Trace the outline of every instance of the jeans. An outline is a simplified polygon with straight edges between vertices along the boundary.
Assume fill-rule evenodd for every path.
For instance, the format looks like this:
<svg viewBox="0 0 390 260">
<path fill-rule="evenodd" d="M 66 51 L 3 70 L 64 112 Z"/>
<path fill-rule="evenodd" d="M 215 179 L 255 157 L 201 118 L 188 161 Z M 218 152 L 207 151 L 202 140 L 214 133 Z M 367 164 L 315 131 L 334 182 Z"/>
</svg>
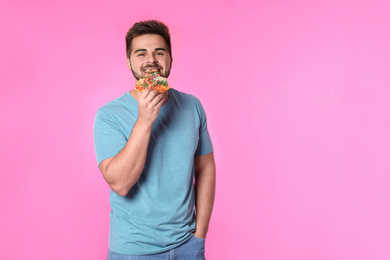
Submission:
<svg viewBox="0 0 390 260">
<path fill-rule="evenodd" d="M 135 256 L 129 255 L 120 254 L 113 252 L 109 250 L 107 260 L 205 260 L 205 240 L 194 236 L 183 244 L 175 248 L 165 252 L 156 254 Z"/>
</svg>

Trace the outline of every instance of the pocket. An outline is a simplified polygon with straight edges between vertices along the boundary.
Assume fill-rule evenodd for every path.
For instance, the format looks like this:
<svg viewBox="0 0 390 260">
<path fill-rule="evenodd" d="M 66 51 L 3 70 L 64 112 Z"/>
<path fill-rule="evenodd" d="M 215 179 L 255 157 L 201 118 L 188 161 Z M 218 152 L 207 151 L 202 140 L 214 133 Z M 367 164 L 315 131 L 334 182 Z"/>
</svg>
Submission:
<svg viewBox="0 0 390 260">
<path fill-rule="evenodd" d="M 196 240 L 203 242 L 205 242 L 205 239 L 204 238 L 200 238 L 194 235 L 193 234 L 193 238 Z"/>
</svg>

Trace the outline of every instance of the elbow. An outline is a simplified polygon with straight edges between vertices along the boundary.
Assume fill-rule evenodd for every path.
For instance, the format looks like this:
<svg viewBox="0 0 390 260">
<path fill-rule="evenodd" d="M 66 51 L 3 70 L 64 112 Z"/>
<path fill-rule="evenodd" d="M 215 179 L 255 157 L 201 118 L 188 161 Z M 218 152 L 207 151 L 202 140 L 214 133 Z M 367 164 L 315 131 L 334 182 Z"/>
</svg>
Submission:
<svg viewBox="0 0 390 260">
<path fill-rule="evenodd" d="M 104 178 L 110 187 L 112 191 L 121 196 L 126 196 L 129 192 L 130 190 L 138 180 L 133 177 L 133 174 L 127 174 L 119 172 L 107 167 L 102 171 L 103 175 Z"/>
<path fill-rule="evenodd" d="M 128 194 L 128 191 L 124 190 L 113 190 L 114 192 L 120 196 L 124 197 L 125 196 Z"/>
<path fill-rule="evenodd" d="M 127 195 L 130 190 L 131 189 L 126 187 L 123 185 L 114 184 L 110 185 L 110 187 L 112 190 L 113 191 L 117 194 L 123 197 Z"/>
<path fill-rule="evenodd" d="M 124 183 L 120 184 L 113 184 L 109 185 L 112 190 L 117 194 L 123 197 L 127 195 L 134 184 Z"/>
</svg>

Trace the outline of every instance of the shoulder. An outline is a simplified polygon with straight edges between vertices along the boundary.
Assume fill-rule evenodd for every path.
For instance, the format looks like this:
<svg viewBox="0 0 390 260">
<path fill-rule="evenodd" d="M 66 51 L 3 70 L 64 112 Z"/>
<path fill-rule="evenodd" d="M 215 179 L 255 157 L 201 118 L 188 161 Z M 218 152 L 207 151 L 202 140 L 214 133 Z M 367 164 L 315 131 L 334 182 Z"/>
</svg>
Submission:
<svg viewBox="0 0 390 260">
<path fill-rule="evenodd" d="M 198 106 L 196 105 L 200 104 L 200 100 L 196 97 L 193 95 L 186 93 L 173 89 L 171 89 L 171 93 L 174 98 L 182 102 L 184 102 L 187 104 L 192 104 Z"/>
<path fill-rule="evenodd" d="M 130 103 L 129 98 L 126 93 L 119 97 L 107 103 L 98 109 L 97 114 L 96 112 L 96 117 L 101 117 L 105 118 L 110 117 L 115 117 L 115 115 L 118 115 L 128 108 L 131 104 L 128 103 Z"/>
<path fill-rule="evenodd" d="M 171 93 L 173 98 L 176 102 L 182 111 L 184 110 L 188 111 L 192 111 L 194 113 L 201 119 L 205 117 L 205 112 L 203 107 L 199 99 L 193 95 L 182 92 L 172 89 Z"/>
</svg>

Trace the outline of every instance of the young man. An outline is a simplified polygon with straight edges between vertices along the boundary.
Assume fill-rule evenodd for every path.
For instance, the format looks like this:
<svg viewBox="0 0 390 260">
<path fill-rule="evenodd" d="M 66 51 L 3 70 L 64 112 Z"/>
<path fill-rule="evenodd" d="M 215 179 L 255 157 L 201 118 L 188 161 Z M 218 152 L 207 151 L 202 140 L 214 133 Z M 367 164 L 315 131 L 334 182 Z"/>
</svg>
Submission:
<svg viewBox="0 0 390 260">
<path fill-rule="evenodd" d="M 172 88 L 163 93 L 146 88 L 142 93 L 133 89 L 100 108 L 96 115 L 94 126 L 94 139 L 96 156 L 99 168 L 111 188 L 110 199 L 111 208 L 108 259 L 204 259 L 204 245 L 214 201 L 215 187 L 215 167 L 212 144 L 208 133 L 205 113 L 199 100 L 193 96 L 178 91 Z M 153 20 L 133 24 L 126 37 L 127 64 L 136 79 L 140 78 L 147 69 L 156 69 L 164 78 L 169 76 L 172 60 L 170 35 L 166 24 Z"/>
</svg>

